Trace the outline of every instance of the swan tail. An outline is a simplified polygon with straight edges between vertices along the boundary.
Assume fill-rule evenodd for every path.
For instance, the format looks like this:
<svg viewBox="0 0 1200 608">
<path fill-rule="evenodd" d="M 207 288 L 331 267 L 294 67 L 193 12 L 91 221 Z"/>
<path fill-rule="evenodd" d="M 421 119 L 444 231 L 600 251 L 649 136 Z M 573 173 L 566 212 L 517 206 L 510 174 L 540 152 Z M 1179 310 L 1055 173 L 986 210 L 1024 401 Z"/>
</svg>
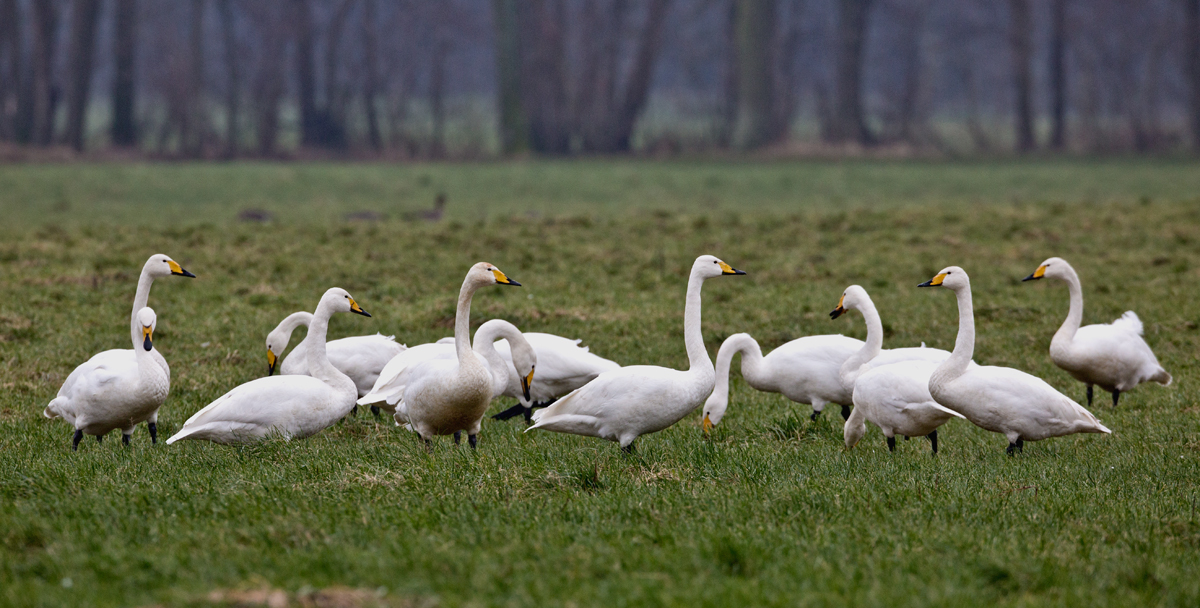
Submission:
<svg viewBox="0 0 1200 608">
<path fill-rule="evenodd" d="M 1164 369 L 1160 367 L 1156 373 L 1149 379 L 1164 386 L 1171 386 L 1174 377 Z"/>
<path fill-rule="evenodd" d="M 1137 314 L 1133 311 L 1127 311 L 1120 317 L 1112 322 L 1112 326 L 1132 331 L 1139 335 L 1143 335 L 1144 327 Z"/>
<path fill-rule="evenodd" d="M 965 416 L 955 411 L 934 402 L 930 402 L 930 405 L 935 409 L 941 412 L 957 418 L 966 419 Z"/>
<path fill-rule="evenodd" d="M 43 412 L 44 417 L 51 419 L 62 417 L 60 408 L 66 404 L 66 399 L 60 396 L 52 400 L 46 407 Z"/>
<path fill-rule="evenodd" d="M 594 416 L 575 414 L 564 414 L 552 416 L 535 416 L 534 424 L 527 428 L 525 432 L 536 429 L 590 436 L 600 436 L 599 431 L 600 423 Z"/>
</svg>

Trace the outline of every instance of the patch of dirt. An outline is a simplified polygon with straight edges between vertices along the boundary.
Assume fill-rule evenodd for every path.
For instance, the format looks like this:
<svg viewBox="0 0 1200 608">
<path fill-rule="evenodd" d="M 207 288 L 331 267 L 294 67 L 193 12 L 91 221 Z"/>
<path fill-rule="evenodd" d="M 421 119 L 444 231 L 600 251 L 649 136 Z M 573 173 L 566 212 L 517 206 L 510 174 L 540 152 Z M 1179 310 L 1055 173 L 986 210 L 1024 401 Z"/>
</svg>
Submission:
<svg viewBox="0 0 1200 608">
<path fill-rule="evenodd" d="M 376 590 L 335 586 L 324 589 L 304 592 L 290 593 L 280 589 L 266 588 L 243 590 L 214 590 L 207 595 L 208 601 L 217 604 L 237 607 L 298 608 L 356 608 L 398 606 L 416 606 L 420 604 L 412 599 L 397 599 L 389 600 L 383 589 Z"/>
</svg>

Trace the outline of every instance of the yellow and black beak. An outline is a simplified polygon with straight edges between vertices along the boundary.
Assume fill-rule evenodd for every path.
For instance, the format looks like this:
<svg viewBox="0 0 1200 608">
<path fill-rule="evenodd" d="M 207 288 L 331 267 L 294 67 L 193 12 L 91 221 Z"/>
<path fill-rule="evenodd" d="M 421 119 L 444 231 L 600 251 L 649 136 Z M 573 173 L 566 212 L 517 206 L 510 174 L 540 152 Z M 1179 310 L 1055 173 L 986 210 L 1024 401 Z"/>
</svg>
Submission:
<svg viewBox="0 0 1200 608">
<path fill-rule="evenodd" d="M 532 369 L 527 376 L 521 378 L 523 395 L 527 403 L 531 400 L 531 388 L 532 380 L 534 375 L 535 369 Z"/>
<path fill-rule="evenodd" d="M 361 308 L 356 301 L 352 298 L 350 298 L 350 304 L 351 312 L 368 317 L 371 317 L 371 315 Z"/>
<path fill-rule="evenodd" d="M 846 310 L 843 305 L 845 294 L 839 299 L 839 303 L 835 309 L 830 313 L 830 319 L 836 319 L 840 316 L 845 313 Z"/>
<path fill-rule="evenodd" d="M 723 275 L 745 275 L 746 272 L 733 268 L 725 262 L 721 261 L 719 263 Z"/>
<path fill-rule="evenodd" d="M 932 279 L 928 281 L 918 285 L 918 287 L 922 287 L 941 286 L 946 276 L 946 273 L 940 273 Z"/>
<path fill-rule="evenodd" d="M 707 434 L 711 432 L 714 426 L 707 414 L 706 413 L 702 421 L 702 428 L 704 433 Z"/>
<path fill-rule="evenodd" d="M 268 366 L 268 376 L 272 376 L 276 367 L 277 357 L 274 352 L 269 348 L 267 352 Z"/>
<path fill-rule="evenodd" d="M 1046 268 L 1045 264 L 1037 268 L 1032 274 L 1022 279 L 1023 282 L 1027 281 L 1036 280 L 1044 278 Z"/>
<path fill-rule="evenodd" d="M 179 264 L 172 260 L 168 260 L 167 263 L 173 275 L 181 276 L 191 278 L 195 278 L 196 275 L 183 269 Z"/>
<path fill-rule="evenodd" d="M 153 350 L 153 342 L 152 338 L 153 328 L 144 326 L 142 331 L 144 339 L 143 346 L 144 350 L 149 351 Z"/>
<path fill-rule="evenodd" d="M 492 271 L 493 274 L 497 283 L 502 285 L 517 286 L 521 286 L 521 284 L 509 278 L 501 271 L 497 269 L 493 268 Z"/>
</svg>

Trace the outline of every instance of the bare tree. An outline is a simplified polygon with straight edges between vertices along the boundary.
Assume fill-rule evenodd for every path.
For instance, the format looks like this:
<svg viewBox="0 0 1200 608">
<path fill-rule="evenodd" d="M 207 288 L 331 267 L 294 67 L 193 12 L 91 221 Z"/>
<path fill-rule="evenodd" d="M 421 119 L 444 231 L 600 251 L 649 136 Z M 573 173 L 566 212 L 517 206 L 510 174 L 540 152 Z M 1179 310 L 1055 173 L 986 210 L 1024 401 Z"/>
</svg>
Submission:
<svg viewBox="0 0 1200 608">
<path fill-rule="evenodd" d="M 1066 146 L 1066 93 L 1067 89 L 1066 72 L 1067 23 L 1066 22 L 1067 0 L 1051 0 L 1052 22 L 1049 56 L 1050 70 L 1052 131 L 1051 135 L 1050 148 L 1062 151 Z"/>
<path fill-rule="evenodd" d="M 874 143 L 874 137 L 866 123 L 862 91 L 863 58 L 867 39 L 867 24 L 874 0 L 839 0 L 837 69 L 836 73 L 837 113 L 834 136 L 836 141 L 854 140 L 866 146 Z"/>
<path fill-rule="evenodd" d="M 53 135 L 53 120 L 57 94 L 53 81 L 54 52 L 60 12 L 57 0 L 33 0 L 32 5 L 33 54 L 32 93 L 30 140 L 37 145 L 49 145 Z"/>
<path fill-rule="evenodd" d="M 21 41 L 22 25 L 16 0 L 0 0 L 0 141 L 15 139 L 16 114 L 14 111 L 19 105 L 21 74 L 21 55 L 22 45 Z"/>
<path fill-rule="evenodd" d="M 377 105 L 380 92 L 379 81 L 379 57 L 377 29 L 378 14 L 376 0 L 364 0 L 362 18 L 365 69 L 364 86 L 364 107 L 367 120 L 369 144 L 376 151 L 382 150 L 383 144 Z"/>
<path fill-rule="evenodd" d="M 1186 54 L 1185 65 L 1187 72 L 1187 80 L 1190 88 L 1189 111 L 1189 117 L 1192 139 L 1192 147 L 1195 152 L 1200 153 L 1200 0 L 1184 0 Z"/>
<path fill-rule="evenodd" d="M 1029 0 L 1009 0 L 1010 14 L 1009 32 L 1012 59 L 1015 97 L 1016 129 L 1016 148 L 1018 152 L 1024 153 L 1036 149 L 1036 143 L 1033 129 L 1032 78 L 1031 60 L 1032 56 L 1032 20 Z"/>
<path fill-rule="evenodd" d="M 520 20 L 522 24 L 522 41 L 529 43 L 523 47 L 522 78 L 523 103 L 529 122 L 529 139 L 531 148 L 536 152 L 561 155 L 570 152 L 570 125 L 567 88 L 566 43 L 567 25 L 565 0 L 528 0 L 519 4 Z"/>
<path fill-rule="evenodd" d="M 493 20 L 495 25 L 497 73 L 497 101 L 501 149 L 504 154 L 521 153 L 529 148 L 528 131 L 529 127 L 522 98 L 522 43 L 519 4 L 522 0 L 493 0 Z"/>
<path fill-rule="evenodd" d="M 67 133 L 66 138 L 69 144 L 77 151 L 83 151 L 85 146 L 86 113 L 90 96 L 90 88 L 93 72 L 93 52 L 95 44 L 95 35 L 100 6 L 99 0 L 74 0 L 72 8 L 72 22 L 69 57 L 70 82 Z"/>
<path fill-rule="evenodd" d="M 738 0 L 735 14 L 738 64 L 738 109 L 733 132 L 733 143 L 736 148 L 744 150 L 756 148 L 771 142 L 774 138 L 773 132 L 774 58 L 772 49 L 775 38 L 775 20 L 777 8 L 774 0 Z"/>
<path fill-rule="evenodd" d="M 223 35 L 227 81 L 225 107 L 226 125 L 225 145 L 223 155 L 227 159 L 235 157 L 238 152 L 238 120 L 240 113 L 239 107 L 241 80 L 241 56 L 237 36 L 234 14 L 233 0 L 218 0 L 217 6 Z"/>
<path fill-rule="evenodd" d="M 137 5 L 136 0 L 115 0 L 114 48 L 114 73 L 112 98 L 113 118 L 111 130 L 111 138 L 114 145 L 121 146 L 134 146 L 137 141 L 136 128 L 134 118 L 135 94 L 135 69 L 134 65 L 138 40 Z"/>
<path fill-rule="evenodd" d="M 189 68 L 186 88 L 188 92 L 181 124 L 181 145 L 186 154 L 196 157 L 203 153 L 207 131 L 205 96 L 206 91 L 205 80 L 204 17 L 207 4 L 205 0 L 191 0 L 191 8 L 189 26 Z"/>
</svg>

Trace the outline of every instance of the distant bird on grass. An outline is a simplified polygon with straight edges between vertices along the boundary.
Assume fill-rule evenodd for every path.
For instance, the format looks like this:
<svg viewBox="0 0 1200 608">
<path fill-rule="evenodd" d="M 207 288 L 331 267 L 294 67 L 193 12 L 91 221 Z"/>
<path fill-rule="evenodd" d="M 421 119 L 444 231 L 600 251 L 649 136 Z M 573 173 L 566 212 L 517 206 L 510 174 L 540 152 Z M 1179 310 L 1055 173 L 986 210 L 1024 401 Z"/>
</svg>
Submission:
<svg viewBox="0 0 1200 608">
<path fill-rule="evenodd" d="M 405 219 L 411 221 L 421 221 L 436 222 L 440 221 L 443 217 L 447 202 L 447 197 L 445 193 L 438 193 L 435 199 L 433 208 L 428 210 L 415 211 L 404 214 Z"/>
</svg>

